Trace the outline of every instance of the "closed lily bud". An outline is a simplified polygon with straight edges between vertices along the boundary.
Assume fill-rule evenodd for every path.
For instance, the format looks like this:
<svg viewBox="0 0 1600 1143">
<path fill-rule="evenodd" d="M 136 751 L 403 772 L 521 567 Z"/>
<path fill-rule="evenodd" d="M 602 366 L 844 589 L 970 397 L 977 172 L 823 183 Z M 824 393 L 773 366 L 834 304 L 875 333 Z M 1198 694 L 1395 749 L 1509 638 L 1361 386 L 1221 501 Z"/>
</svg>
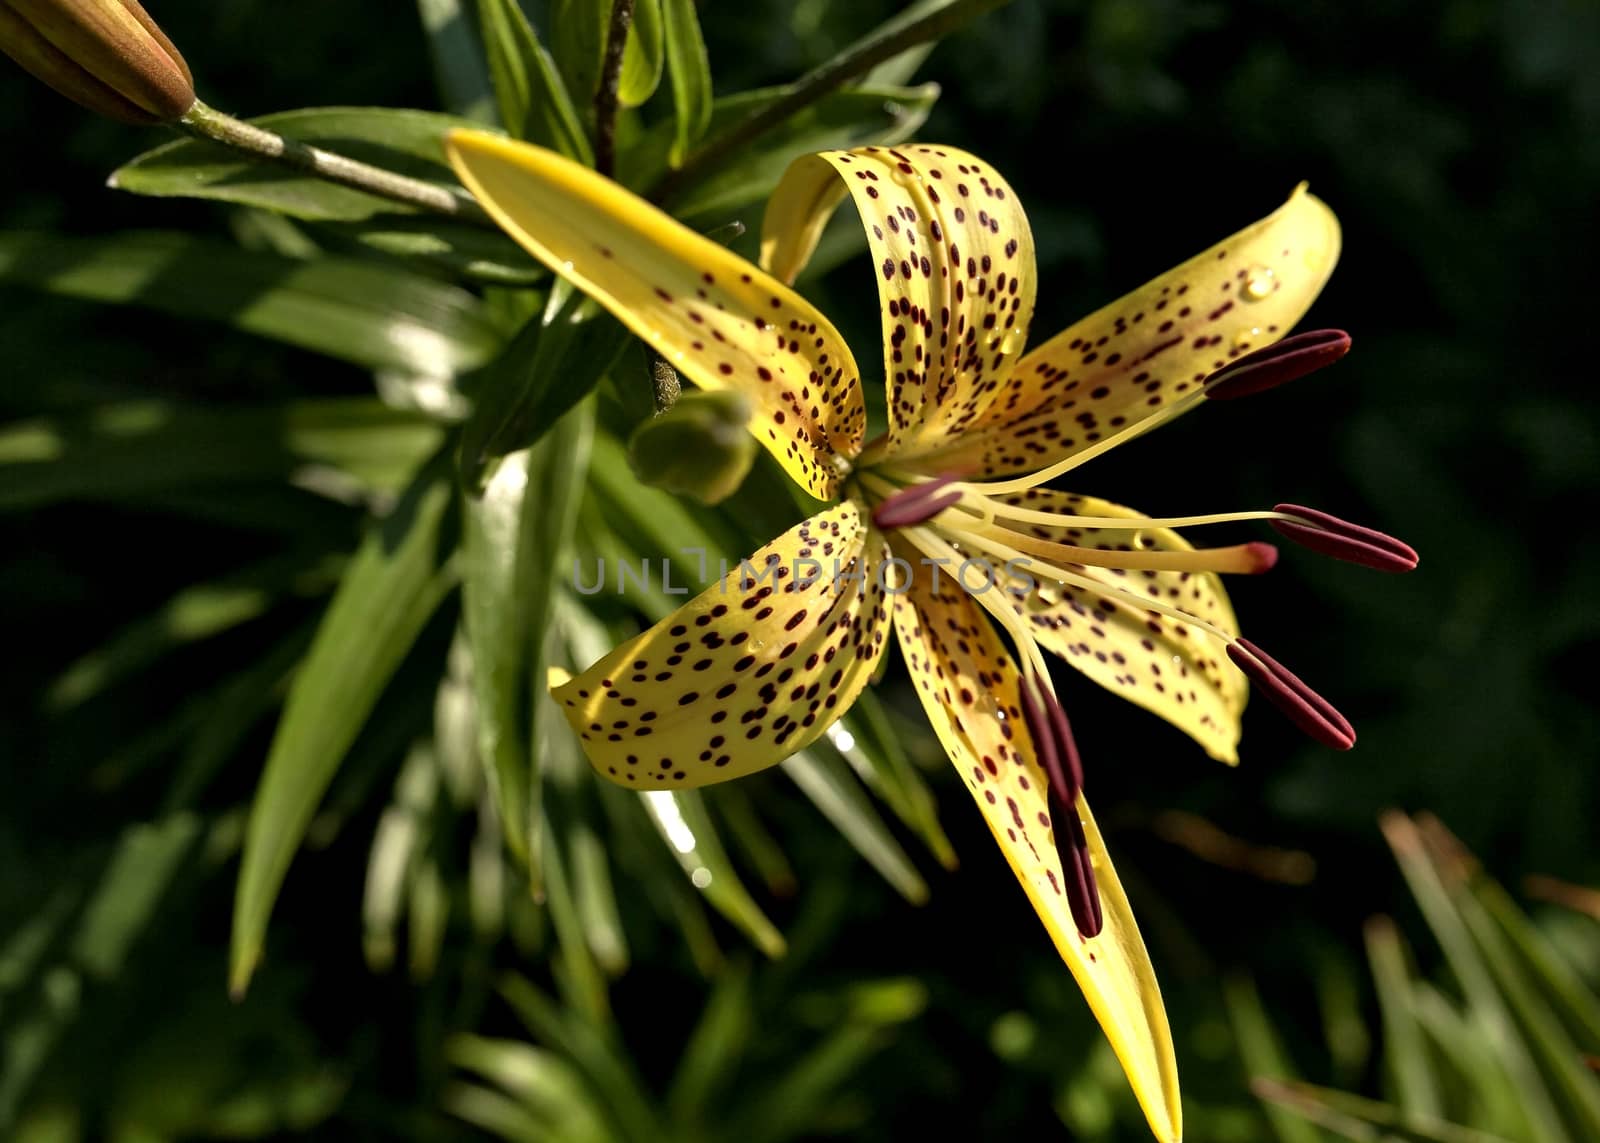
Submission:
<svg viewBox="0 0 1600 1143">
<path fill-rule="evenodd" d="M 718 503 L 738 489 L 753 463 L 757 445 L 747 428 L 751 410 L 749 400 L 739 393 L 719 391 L 684 393 L 671 408 L 638 426 L 629 442 L 629 460 L 637 476 L 645 483 L 710 504 Z"/>
<path fill-rule="evenodd" d="M 196 103 L 192 75 L 180 52 L 136 0 L 0 0 L 0 49 L 48 86 L 94 112 L 128 123 L 149 124 L 180 119 Z"/>
</svg>

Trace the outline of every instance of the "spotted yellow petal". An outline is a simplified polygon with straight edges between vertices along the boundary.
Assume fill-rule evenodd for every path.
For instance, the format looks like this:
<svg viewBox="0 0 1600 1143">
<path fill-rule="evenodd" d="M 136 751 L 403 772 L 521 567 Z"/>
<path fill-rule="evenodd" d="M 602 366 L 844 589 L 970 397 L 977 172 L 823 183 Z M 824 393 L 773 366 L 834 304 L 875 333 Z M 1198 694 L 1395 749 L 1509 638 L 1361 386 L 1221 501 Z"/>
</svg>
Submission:
<svg viewBox="0 0 1600 1143">
<path fill-rule="evenodd" d="M 1340 228 L 1333 212 L 1301 186 L 1279 210 L 1077 323 L 1023 357 L 999 397 L 960 442 L 919 463 L 928 472 L 960 467 L 992 475 L 1018 475 L 1059 461 L 1192 392 L 1203 378 L 1237 357 L 1280 339 L 1304 316 L 1332 272 L 1340 250 Z"/>
<path fill-rule="evenodd" d="M 811 517 L 772 542 L 682 608 L 552 691 L 598 773 L 636 790 L 700 786 L 738 777 L 774 764 L 816 739 L 848 708 L 871 677 L 887 640 L 889 621 L 881 572 L 883 540 L 870 530 L 859 508 L 848 500 Z"/>
<path fill-rule="evenodd" d="M 1235 764 L 1248 683 L 1215 638 L 1118 598 L 1058 582 L 1036 566 L 1015 565 L 1025 578 L 1006 575 L 1006 568 L 996 568 L 1009 590 L 1002 594 L 1028 622 L 1038 643 L 1110 691 L 1150 710 L 1195 739 L 1214 758 Z M 1207 572 L 1108 569 L 1078 565 L 1068 569 L 1113 588 L 1155 598 L 1235 636 L 1239 628 L 1219 575 Z M 1128 531 L 1010 522 L 1019 533 L 1063 544 L 1104 550 L 1189 551 L 1193 547 L 1174 530 L 1157 528 Z M 1107 501 L 1042 488 L 996 497 L 1005 504 L 1056 514 L 1137 519 L 1143 514 Z"/>
<path fill-rule="evenodd" d="M 736 389 L 752 401 L 751 430 L 803 487 L 822 499 L 837 493 L 842 464 L 859 453 L 866 421 L 856 365 L 846 343 L 825 317 L 799 295 L 732 252 L 689 229 L 610 180 L 553 152 L 485 133 L 458 130 L 447 137 L 446 152 L 458 175 L 504 230 L 541 261 L 595 299 L 695 384 L 711 390 Z"/>
<path fill-rule="evenodd" d="M 1156 1136 L 1165 1142 L 1181 1139 L 1181 1105 L 1171 1035 L 1155 976 L 1128 902 L 1083 798 L 1077 803 L 1099 887 L 1104 926 L 1098 937 L 1081 938 L 1069 909 L 1053 833 L 1046 783 L 1020 710 L 1019 673 L 1011 655 L 978 605 L 944 576 L 936 586 L 927 575 L 916 577 L 909 590 L 892 598 L 895 632 L 927 715 L 1058 950 L 1072 972 L 1120 1060 Z"/>
<path fill-rule="evenodd" d="M 884 326 L 885 366 L 890 427 L 883 453 L 902 455 L 941 445 L 983 417 L 1022 350 L 1034 308 L 1035 260 L 1032 236 L 1018 197 L 996 171 L 968 153 L 942 145 L 823 152 L 794 161 L 770 200 L 763 226 L 761 262 L 779 278 L 791 282 L 808 260 L 829 217 L 848 192 L 866 228 L 877 275 Z"/>
</svg>

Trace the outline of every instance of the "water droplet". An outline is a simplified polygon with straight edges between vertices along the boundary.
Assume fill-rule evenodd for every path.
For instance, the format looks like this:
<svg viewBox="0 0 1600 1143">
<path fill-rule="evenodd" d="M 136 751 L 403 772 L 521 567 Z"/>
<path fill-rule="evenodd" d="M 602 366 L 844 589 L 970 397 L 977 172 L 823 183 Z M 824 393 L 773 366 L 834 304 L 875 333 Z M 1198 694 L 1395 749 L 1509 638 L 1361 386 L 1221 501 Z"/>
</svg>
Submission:
<svg viewBox="0 0 1600 1143">
<path fill-rule="evenodd" d="M 1238 331 L 1233 339 L 1232 350 L 1233 354 L 1241 354 L 1255 347 L 1262 335 L 1261 327 L 1249 327 Z"/>
<path fill-rule="evenodd" d="M 998 350 L 1002 355 L 1010 355 L 1020 352 L 1025 339 L 1025 332 L 1018 328 L 1012 328 L 1000 339 Z"/>
<path fill-rule="evenodd" d="M 1267 266 L 1255 265 L 1247 270 L 1241 292 L 1242 299 L 1248 302 L 1255 302 L 1264 299 L 1276 289 L 1277 283 L 1274 271 Z"/>
</svg>

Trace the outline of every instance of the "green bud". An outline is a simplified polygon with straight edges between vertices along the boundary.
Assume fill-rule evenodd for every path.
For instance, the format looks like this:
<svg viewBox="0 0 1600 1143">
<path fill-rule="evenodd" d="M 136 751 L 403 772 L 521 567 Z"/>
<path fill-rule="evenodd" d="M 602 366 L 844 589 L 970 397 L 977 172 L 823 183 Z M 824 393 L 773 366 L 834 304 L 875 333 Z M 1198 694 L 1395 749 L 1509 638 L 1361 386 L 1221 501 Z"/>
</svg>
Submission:
<svg viewBox="0 0 1600 1143">
<path fill-rule="evenodd" d="M 671 408 L 638 426 L 629 442 L 629 460 L 637 476 L 645 483 L 710 504 L 719 503 L 739 487 L 752 465 L 759 446 L 746 428 L 750 414 L 749 400 L 736 392 L 685 392 Z"/>
<path fill-rule="evenodd" d="M 195 103 L 192 74 L 179 51 L 136 0 L 0 0 L 0 49 L 45 84 L 92 111 L 127 123 L 148 124 L 180 119 Z"/>
</svg>

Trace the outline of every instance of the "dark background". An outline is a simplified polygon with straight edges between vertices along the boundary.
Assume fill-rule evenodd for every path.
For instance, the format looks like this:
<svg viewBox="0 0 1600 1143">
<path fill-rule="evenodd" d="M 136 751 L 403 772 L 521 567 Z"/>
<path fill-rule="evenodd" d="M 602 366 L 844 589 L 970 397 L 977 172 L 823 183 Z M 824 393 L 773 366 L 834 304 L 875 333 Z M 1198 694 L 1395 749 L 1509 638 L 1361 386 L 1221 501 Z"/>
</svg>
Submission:
<svg viewBox="0 0 1600 1143">
<path fill-rule="evenodd" d="M 941 45 L 917 75 L 945 89 L 923 137 L 969 148 L 1004 171 L 1026 205 L 1038 243 L 1040 338 L 1275 207 L 1302 178 L 1341 216 L 1342 262 L 1308 321 L 1350 330 L 1356 350 L 1330 372 L 1258 400 L 1206 410 L 1084 470 L 1077 488 L 1164 515 L 1307 502 L 1401 535 L 1422 553 L 1414 574 L 1391 578 L 1289 550 L 1273 575 L 1237 584 L 1232 597 L 1248 634 L 1289 661 L 1351 716 L 1361 740 L 1349 755 L 1309 745 L 1259 702 L 1249 711 L 1238 771 L 1213 764 L 1177 732 L 1085 684 L 1065 683 L 1100 810 L 1167 992 L 1190 1101 L 1224 1108 L 1248 1105 L 1215 984 L 1225 969 L 1252 972 L 1307 1075 L 1332 1079 L 1322 1023 L 1330 990 L 1359 973 L 1360 922 L 1378 911 L 1416 920 L 1374 822 L 1385 806 L 1435 811 L 1509 884 L 1530 871 L 1594 882 L 1597 794 L 1593 667 L 1600 640 L 1594 498 L 1600 466 L 1591 358 L 1597 290 L 1593 221 L 1600 163 L 1600 7 L 1573 2 L 1207 4 L 1165 0 L 1042 4 L 1018 0 Z M 982 1138 L 1060 1128 L 1051 1100 L 1103 1050 L 1080 1001 L 955 783 L 941 781 L 941 807 L 964 868 L 947 877 L 927 863 L 935 899 L 912 910 L 797 809 L 788 839 L 803 889 L 775 918 L 818 935 L 763 985 L 776 996 L 873 974 L 914 974 L 930 988 L 930 1010 L 862 1076 L 846 1119 L 863 1140 L 935 1128 Z M 262 536 L 130 505 L 71 504 L 0 516 L 0 758 L 0 918 L 24 907 L 86 847 L 138 814 L 138 796 L 105 798 L 95 779 L 188 684 L 265 644 L 186 650 L 173 667 L 61 724 L 41 714 L 40 691 L 71 660 L 181 586 L 265 554 Z M 328 1137 L 421 1130 L 427 1051 L 413 1051 L 443 1002 L 361 967 L 357 923 L 366 818 L 295 868 L 273 926 L 278 945 L 248 1005 L 230 1013 L 221 1002 L 232 867 L 208 876 L 139 953 L 158 988 L 125 988 L 74 1041 L 81 1068 L 123 1057 L 176 1015 L 229 1022 L 270 1006 L 279 1048 L 333 1057 L 353 1077 L 350 1101 Z M 0 289 L 0 419 L 17 420 L 135 394 L 182 394 L 215 403 L 368 391 L 361 372 L 215 328 Z M 394 1 L 159 0 L 148 6 L 185 51 L 206 100 L 238 115 L 333 103 L 434 107 L 430 67 L 411 5 Z M 227 230 L 223 212 L 201 205 L 139 199 L 103 189 L 104 174 L 160 137 L 95 119 L 0 67 L 0 226 L 85 234 L 143 225 Z M 890 12 L 884 3 L 746 1 L 702 7 L 719 93 L 791 78 Z M 681 952 L 666 944 L 615 987 L 615 1005 L 641 1071 L 662 1075 L 700 1002 Z M 1171 840 L 1172 811 L 1195 814 L 1249 843 L 1305 851 L 1317 865 L 1309 885 L 1285 886 L 1225 869 Z M 858 348 L 877 338 L 871 275 L 852 262 L 830 278 L 828 311 Z M 1037 1038 L 1020 1059 L 991 1047 L 996 1019 L 1029 1010 Z M 756 796 L 781 819 L 793 787 L 762 778 Z M 257 775 L 244 765 L 223 784 L 244 797 Z M 1368 1018 L 1372 999 L 1356 986 L 1351 1003 Z"/>
</svg>

